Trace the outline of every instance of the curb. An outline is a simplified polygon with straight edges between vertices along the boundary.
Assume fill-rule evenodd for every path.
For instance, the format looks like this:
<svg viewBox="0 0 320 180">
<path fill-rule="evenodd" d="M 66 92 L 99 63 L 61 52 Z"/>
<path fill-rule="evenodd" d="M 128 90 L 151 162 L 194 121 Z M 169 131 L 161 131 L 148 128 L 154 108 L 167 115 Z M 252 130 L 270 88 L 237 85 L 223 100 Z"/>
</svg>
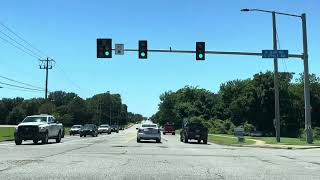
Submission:
<svg viewBox="0 0 320 180">
<path fill-rule="evenodd" d="M 320 148 L 320 146 L 308 147 L 297 147 L 281 146 L 263 146 L 247 145 L 230 145 L 228 146 L 241 147 L 248 147 L 259 148 L 274 149 L 284 149 L 297 150 L 301 149 L 299 150 L 310 149 L 315 149 Z"/>
</svg>

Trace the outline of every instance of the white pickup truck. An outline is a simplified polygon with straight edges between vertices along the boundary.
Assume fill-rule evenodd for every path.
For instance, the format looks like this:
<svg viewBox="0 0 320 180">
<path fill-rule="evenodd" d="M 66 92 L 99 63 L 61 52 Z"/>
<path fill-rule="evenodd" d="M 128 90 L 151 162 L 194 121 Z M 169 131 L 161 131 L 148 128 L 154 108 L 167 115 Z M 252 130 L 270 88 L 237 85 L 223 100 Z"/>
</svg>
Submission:
<svg viewBox="0 0 320 180">
<path fill-rule="evenodd" d="M 40 115 L 27 116 L 16 128 L 14 134 L 15 140 L 15 144 L 17 145 L 21 145 L 23 140 L 32 140 L 36 144 L 40 141 L 44 144 L 48 143 L 48 139 L 55 139 L 57 144 L 61 142 L 61 138 L 64 137 L 64 130 L 63 125 L 56 120 L 52 115 L 42 114 Z"/>
</svg>

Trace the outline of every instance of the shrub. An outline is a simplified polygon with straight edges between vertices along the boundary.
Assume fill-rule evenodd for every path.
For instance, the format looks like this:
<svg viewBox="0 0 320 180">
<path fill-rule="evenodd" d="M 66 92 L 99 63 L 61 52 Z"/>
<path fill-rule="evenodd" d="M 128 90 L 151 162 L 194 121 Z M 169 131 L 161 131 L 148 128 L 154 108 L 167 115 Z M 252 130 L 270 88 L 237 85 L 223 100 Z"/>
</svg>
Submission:
<svg viewBox="0 0 320 180">
<path fill-rule="evenodd" d="M 312 131 L 313 131 L 313 139 L 316 140 L 320 140 L 320 127 L 314 127 Z M 301 128 L 300 130 L 299 128 L 299 135 L 298 137 L 303 140 L 307 139 L 306 138 L 306 133 L 305 129 Z"/>
</svg>

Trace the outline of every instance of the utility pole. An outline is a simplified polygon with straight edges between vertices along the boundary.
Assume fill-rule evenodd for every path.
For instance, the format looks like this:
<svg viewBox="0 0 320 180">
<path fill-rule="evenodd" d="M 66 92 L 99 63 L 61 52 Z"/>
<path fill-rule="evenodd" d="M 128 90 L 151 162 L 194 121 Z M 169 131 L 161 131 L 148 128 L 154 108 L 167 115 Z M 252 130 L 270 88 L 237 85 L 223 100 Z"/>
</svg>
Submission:
<svg viewBox="0 0 320 180">
<path fill-rule="evenodd" d="M 305 109 L 305 124 L 306 136 L 306 140 L 308 144 L 312 144 L 313 140 L 312 130 L 311 123 L 311 118 L 310 99 L 310 87 L 309 76 L 308 57 L 308 53 L 307 38 L 306 19 L 306 15 L 304 12 L 301 16 L 302 22 L 303 42 L 303 50 L 304 70 L 304 89 Z"/>
<path fill-rule="evenodd" d="M 111 126 L 112 125 L 111 122 L 111 106 L 112 102 L 111 104 L 111 98 L 110 91 L 107 91 L 109 99 L 109 125 Z"/>
<path fill-rule="evenodd" d="M 279 88 L 278 71 L 278 60 L 276 56 L 274 59 L 274 83 L 275 101 L 275 116 L 276 134 L 276 138 L 277 142 L 280 142 L 280 116 L 279 99 Z M 273 33 L 273 50 L 277 51 L 277 38 L 276 21 L 276 16 L 275 12 L 272 12 Z"/>
<path fill-rule="evenodd" d="M 41 69 L 45 69 L 46 71 L 46 75 L 45 90 L 45 99 L 47 99 L 48 95 L 48 70 L 53 68 L 53 62 L 55 62 L 55 61 L 51 59 L 52 60 L 49 60 L 48 56 L 46 60 L 40 60 L 39 68 Z"/>
</svg>

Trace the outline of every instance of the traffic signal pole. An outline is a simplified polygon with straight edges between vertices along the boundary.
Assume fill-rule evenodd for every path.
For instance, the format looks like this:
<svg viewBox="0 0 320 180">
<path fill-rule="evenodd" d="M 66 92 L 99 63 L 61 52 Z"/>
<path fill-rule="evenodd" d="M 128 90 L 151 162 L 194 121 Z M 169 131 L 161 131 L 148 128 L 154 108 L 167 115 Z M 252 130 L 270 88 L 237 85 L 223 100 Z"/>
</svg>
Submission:
<svg viewBox="0 0 320 180">
<path fill-rule="evenodd" d="M 252 56 L 258 56 L 262 57 L 262 53 L 252 52 L 246 52 L 228 51 L 205 51 L 205 54 L 213 54 L 230 55 L 235 55 Z M 197 52 L 193 50 L 177 50 L 167 49 L 169 50 L 163 49 L 148 49 L 148 52 L 168 53 L 178 53 L 193 54 Z M 303 58 L 303 55 L 301 54 L 289 54 L 288 57 L 293 58 Z M 136 49 L 124 49 L 125 52 L 137 52 L 140 50 Z M 113 49 L 111 50 L 115 51 L 115 49 Z"/>
</svg>

